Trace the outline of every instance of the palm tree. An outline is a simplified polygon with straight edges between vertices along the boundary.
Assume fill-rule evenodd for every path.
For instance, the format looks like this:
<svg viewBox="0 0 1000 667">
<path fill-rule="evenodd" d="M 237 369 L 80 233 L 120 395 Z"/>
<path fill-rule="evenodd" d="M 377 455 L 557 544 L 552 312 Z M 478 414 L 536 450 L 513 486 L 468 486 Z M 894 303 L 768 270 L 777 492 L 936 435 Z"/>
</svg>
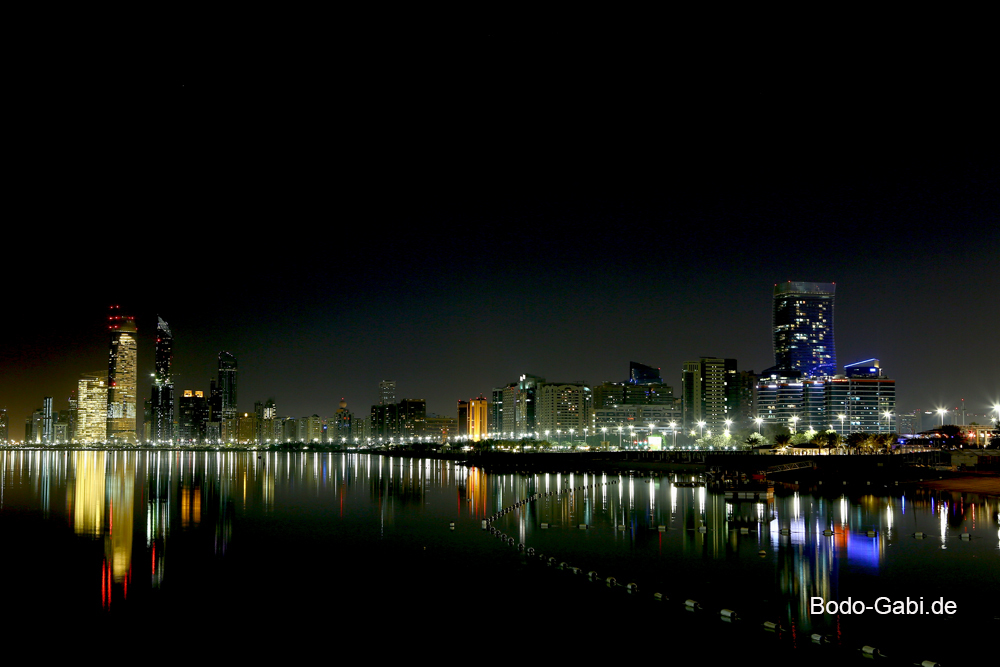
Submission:
<svg viewBox="0 0 1000 667">
<path fill-rule="evenodd" d="M 848 447 L 858 450 L 864 448 L 868 439 L 868 435 L 861 432 L 853 432 L 848 435 L 846 440 Z"/>
<path fill-rule="evenodd" d="M 826 446 L 830 448 L 836 448 L 840 446 L 842 439 L 839 433 L 834 430 L 827 430 L 823 435 L 826 442 Z"/>
</svg>

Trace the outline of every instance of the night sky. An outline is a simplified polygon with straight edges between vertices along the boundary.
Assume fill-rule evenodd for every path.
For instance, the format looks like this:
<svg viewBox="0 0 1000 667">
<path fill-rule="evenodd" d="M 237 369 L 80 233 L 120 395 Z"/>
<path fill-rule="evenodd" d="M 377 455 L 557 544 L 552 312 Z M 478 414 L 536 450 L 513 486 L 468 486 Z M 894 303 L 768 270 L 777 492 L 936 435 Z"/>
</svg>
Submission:
<svg viewBox="0 0 1000 667">
<path fill-rule="evenodd" d="M 1000 352 L 997 347 L 1000 219 L 995 127 L 972 94 L 950 90 L 952 107 L 917 105 L 898 89 L 801 86 L 780 78 L 649 83 L 646 70 L 621 77 L 556 60 L 528 75 L 523 60 L 509 67 L 492 50 L 479 61 L 434 73 L 414 66 L 377 82 L 348 77 L 307 88 L 304 77 L 267 89 L 198 79 L 129 94 L 96 93 L 25 111 L 8 211 L 0 400 L 11 416 L 11 437 L 22 438 L 24 419 L 50 394 L 61 409 L 81 373 L 107 367 L 106 312 L 112 302 L 136 317 L 140 332 L 140 402 L 148 396 L 157 313 L 173 328 L 175 388 L 208 390 L 220 349 L 239 359 L 239 409 L 273 397 L 282 416 L 333 415 L 342 396 L 355 413 L 367 413 L 382 380 L 397 381 L 397 398 L 425 398 L 428 412 L 454 416 L 455 404 L 530 373 L 555 381 L 623 381 L 631 360 L 659 367 L 677 391 L 683 362 L 702 356 L 735 357 L 741 369 L 760 371 L 773 364 L 770 329 L 772 287 L 781 280 L 837 282 L 835 329 L 838 366 L 875 356 L 898 383 L 898 410 L 955 407 L 963 397 L 971 414 L 1000 401 Z"/>
</svg>

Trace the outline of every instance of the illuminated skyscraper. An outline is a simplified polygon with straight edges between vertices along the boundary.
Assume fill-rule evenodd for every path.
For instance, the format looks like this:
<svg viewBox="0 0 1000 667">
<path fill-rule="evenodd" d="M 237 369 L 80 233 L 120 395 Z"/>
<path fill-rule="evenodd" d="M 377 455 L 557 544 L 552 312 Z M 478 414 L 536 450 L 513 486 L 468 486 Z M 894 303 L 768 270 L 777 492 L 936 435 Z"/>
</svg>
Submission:
<svg viewBox="0 0 1000 667">
<path fill-rule="evenodd" d="M 178 439 L 184 443 L 200 443 L 205 436 L 206 424 L 209 420 L 210 414 L 208 403 L 202 391 L 184 390 L 179 400 Z"/>
<path fill-rule="evenodd" d="M 121 316 L 119 306 L 112 306 L 109 318 L 110 344 L 108 370 L 107 415 L 107 440 L 132 443 L 136 442 L 137 362 L 137 336 L 133 317 Z"/>
<path fill-rule="evenodd" d="M 106 440 L 107 428 L 107 386 L 105 376 L 100 371 L 84 375 L 78 382 L 78 400 L 76 432 L 74 438 L 76 442 L 102 442 Z"/>
<path fill-rule="evenodd" d="M 489 408 L 487 399 L 480 393 L 479 397 L 470 401 L 468 409 L 468 434 L 472 440 L 477 442 L 488 437 L 488 420 Z"/>
<path fill-rule="evenodd" d="M 396 387 L 395 381 L 382 381 L 379 385 L 379 394 L 380 398 L 379 405 L 391 405 L 396 403 L 395 393 Z"/>
<path fill-rule="evenodd" d="M 688 429 L 699 428 L 699 435 L 709 431 L 720 434 L 727 428 L 726 420 L 736 421 L 739 417 L 739 386 L 737 380 L 737 361 L 733 359 L 702 357 L 697 361 L 685 362 L 682 376 L 683 406 L 683 424 Z M 699 422 L 704 422 L 704 426 L 698 427 Z"/>
<path fill-rule="evenodd" d="M 167 324 L 163 319 L 158 317 L 157 334 L 155 352 L 155 370 L 151 401 L 151 408 L 152 426 L 150 430 L 150 436 L 153 440 L 161 442 L 172 440 L 174 436 L 173 428 L 174 416 L 174 387 L 170 373 L 170 368 L 172 361 L 172 334 Z"/>
<path fill-rule="evenodd" d="M 832 376 L 836 374 L 837 366 L 834 337 L 834 307 L 835 283 L 790 282 L 775 284 L 773 292 L 773 341 L 775 366 L 763 373 L 785 375 L 796 373 L 805 376 Z"/>
<path fill-rule="evenodd" d="M 218 381 L 219 407 L 220 413 L 219 417 L 213 416 L 213 420 L 221 421 L 222 439 L 236 438 L 237 414 L 237 361 L 231 353 L 224 351 L 219 353 L 218 362 Z"/>
</svg>

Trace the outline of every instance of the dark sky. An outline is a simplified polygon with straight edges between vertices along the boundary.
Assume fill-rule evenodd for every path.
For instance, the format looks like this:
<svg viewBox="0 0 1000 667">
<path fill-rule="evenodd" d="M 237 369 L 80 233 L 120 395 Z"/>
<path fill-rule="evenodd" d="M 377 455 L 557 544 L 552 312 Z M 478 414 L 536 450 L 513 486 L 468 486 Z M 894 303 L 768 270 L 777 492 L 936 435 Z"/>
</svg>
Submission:
<svg viewBox="0 0 1000 667">
<path fill-rule="evenodd" d="M 315 82 L 305 76 L 262 86 L 197 77 L 133 92 L 101 91 L 25 105 L 8 217 L 0 402 L 11 413 L 11 435 L 21 438 L 24 418 L 50 394 L 60 409 L 82 372 L 106 367 L 105 309 L 113 302 L 136 316 L 140 329 L 141 399 L 147 396 L 157 313 L 174 329 L 176 387 L 207 390 L 219 350 L 230 350 L 239 361 L 239 407 L 273 396 L 283 416 L 332 415 L 342 395 L 354 411 L 367 412 L 383 379 L 396 380 L 398 397 L 426 398 L 429 412 L 453 415 L 456 403 L 531 373 L 553 380 L 622 381 L 632 360 L 657 366 L 676 388 L 684 361 L 703 356 L 735 357 L 743 370 L 771 366 L 771 290 L 776 281 L 837 282 L 835 329 L 839 365 L 875 356 L 898 382 L 899 409 L 953 407 L 964 397 L 972 413 L 1000 400 L 997 299 L 1000 222 L 996 131 L 975 91 L 949 84 L 917 90 L 837 79 L 820 86 L 777 74 L 761 79 L 736 71 L 726 79 L 652 78 L 650 67 L 622 74 L 554 58 L 541 69 L 499 57 L 503 49 L 485 47 L 470 64 L 433 68 L 434 59 L 382 78 L 334 77 Z"/>
</svg>

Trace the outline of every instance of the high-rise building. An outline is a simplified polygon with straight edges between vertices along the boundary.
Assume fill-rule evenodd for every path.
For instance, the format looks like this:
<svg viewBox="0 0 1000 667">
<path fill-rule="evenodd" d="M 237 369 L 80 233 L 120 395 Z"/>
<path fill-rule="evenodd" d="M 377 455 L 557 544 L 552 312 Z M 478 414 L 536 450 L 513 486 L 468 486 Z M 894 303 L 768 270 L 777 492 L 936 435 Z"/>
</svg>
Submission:
<svg viewBox="0 0 1000 667">
<path fill-rule="evenodd" d="M 125 442 L 133 444 L 137 441 L 136 421 L 137 401 L 137 332 L 133 317 L 120 315 L 120 306 L 112 306 L 109 320 L 110 344 L 107 383 L 107 439 L 111 441 Z"/>
<path fill-rule="evenodd" d="M 158 317 L 155 350 L 155 369 L 150 406 L 152 423 L 150 429 L 150 438 L 161 443 L 172 440 L 175 436 L 173 427 L 174 421 L 174 387 L 171 376 L 170 370 L 172 362 L 172 334 L 167 323 L 163 319 Z"/>
<path fill-rule="evenodd" d="M 328 435 L 328 439 L 333 442 L 347 444 L 352 442 L 352 428 L 353 414 L 348 410 L 346 399 L 341 397 L 334 421 L 334 432 Z"/>
<path fill-rule="evenodd" d="M 467 400 L 459 399 L 457 403 L 457 412 L 458 434 L 461 438 L 469 435 L 469 403 Z"/>
<path fill-rule="evenodd" d="M 182 442 L 190 444 L 199 443 L 206 437 L 206 425 L 209 420 L 210 412 L 208 404 L 203 391 L 184 390 L 178 402 L 178 439 Z"/>
<path fill-rule="evenodd" d="M 374 405 L 371 407 L 370 422 L 370 437 L 376 440 L 381 440 L 386 441 L 398 435 L 398 407 L 395 403 Z"/>
<path fill-rule="evenodd" d="M 426 415 L 426 403 L 425 399 L 402 399 L 397 405 L 397 431 L 400 436 L 404 438 L 421 438 L 424 434 Z"/>
<path fill-rule="evenodd" d="M 739 386 L 735 359 L 701 357 L 698 361 L 685 362 L 682 378 L 683 388 L 683 414 L 684 426 L 689 429 L 699 428 L 699 434 L 709 431 L 721 434 L 727 427 L 727 420 L 734 422 L 739 418 Z"/>
<path fill-rule="evenodd" d="M 6 443 L 9 439 L 9 420 L 8 413 L 6 408 L 2 408 L 0 411 L 0 443 Z"/>
<path fill-rule="evenodd" d="M 774 285 L 772 326 L 775 366 L 765 371 L 765 375 L 779 373 L 786 377 L 809 376 L 821 377 L 835 375 L 837 368 L 834 335 L 834 311 L 835 283 L 787 282 Z"/>
<path fill-rule="evenodd" d="M 847 365 L 845 374 L 832 377 L 796 379 L 774 375 L 760 380 L 758 387 L 758 411 L 763 423 L 786 427 L 794 432 L 834 430 L 844 436 L 853 432 L 870 433 L 889 432 L 895 430 L 895 380 L 884 377 L 878 358 Z"/>
<path fill-rule="evenodd" d="M 519 379 L 516 403 L 514 405 L 515 420 L 516 424 L 515 431 L 518 438 L 533 437 L 538 430 L 537 413 L 537 394 L 539 386 L 545 383 L 545 378 L 528 374 L 522 374 Z"/>
<path fill-rule="evenodd" d="M 53 403 L 53 397 L 43 397 L 43 415 L 41 441 L 44 444 L 53 444 L 54 440 L 54 426 Z"/>
<path fill-rule="evenodd" d="M 471 440 L 478 442 L 479 441 L 488 438 L 489 408 L 487 400 L 481 393 L 478 398 L 473 399 L 469 402 L 468 413 L 468 434 Z"/>
<path fill-rule="evenodd" d="M 593 399 L 591 389 L 584 382 L 558 383 L 539 383 L 537 393 L 537 430 L 542 438 L 557 438 L 557 430 L 566 435 L 567 439 L 583 441 L 586 434 L 593 434 Z"/>
<path fill-rule="evenodd" d="M 392 405 L 396 403 L 396 381 L 382 381 L 379 385 L 379 405 Z"/>
<path fill-rule="evenodd" d="M 218 357 L 218 404 L 219 416 L 213 414 L 212 419 L 220 422 L 222 436 L 224 440 L 236 437 L 237 415 L 237 361 L 233 354 L 223 350 Z"/>
<path fill-rule="evenodd" d="M 503 430 L 503 412 L 504 390 L 503 386 L 492 389 L 492 401 L 490 402 L 488 430 L 492 434 L 496 434 Z"/>
<path fill-rule="evenodd" d="M 108 390 L 105 377 L 100 371 L 86 374 L 78 382 L 77 424 L 74 439 L 78 442 L 102 442 L 106 440 L 107 428 L 107 398 Z"/>
</svg>

